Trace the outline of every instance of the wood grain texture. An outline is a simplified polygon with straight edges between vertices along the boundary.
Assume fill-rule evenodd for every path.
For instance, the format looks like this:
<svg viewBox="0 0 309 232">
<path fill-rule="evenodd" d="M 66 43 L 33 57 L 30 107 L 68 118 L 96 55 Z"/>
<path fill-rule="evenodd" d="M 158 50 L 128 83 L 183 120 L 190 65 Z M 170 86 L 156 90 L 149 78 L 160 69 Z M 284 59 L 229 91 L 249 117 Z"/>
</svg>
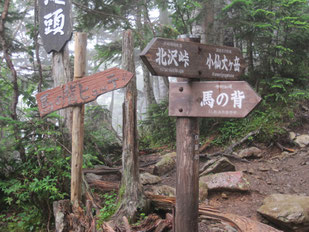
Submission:
<svg viewBox="0 0 309 232">
<path fill-rule="evenodd" d="M 176 176 L 176 219 L 175 224 L 176 228 L 176 232 L 192 232 L 198 231 L 198 199 L 199 187 L 198 183 L 199 177 L 199 159 L 198 150 L 199 136 L 199 126 L 197 118 L 177 118 L 176 128 L 177 128 L 176 140 L 177 142 L 176 147 L 177 157 L 176 161 L 177 165 Z"/>
<path fill-rule="evenodd" d="M 188 117 L 209 117 L 232 118 L 242 118 L 247 116 L 261 100 L 261 99 L 249 85 L 246 81 L 210 81 L 208 82 L 170 83 L 169 102 L 169 116 Z M 205 102 L 204 92 L 210 94 Z"/>
<path fill-rule="evenodd" d="M 73 107 L 72 132 L 72 150 L 71 173 L 71 201 L 74 207 L 78 207 L 81 200 L 82 192 L 82 176 L 83 154 L 84 130 L 84 105 L 83 105 Z M 87 35 L 84 33 L 75 33 L 75 44 L 74 77 L 74 82 L 84 76 L 86 68 L 86 59 Z"/>
<path fill-rule="evenodd" d="M 176 203 L 175 222 L 174 226 L 175 232 L 198 232 L 198 216 L 199 172 L 199 123 L 197 118 L 178 117 L 176 121 L 176 151 L 177 155 L 176 162 Z M 200 38 L 189 37 L 188 39 L 186 36 L 183 38 L 179 38 L 178 41 L 191 41 L 192 44 L 199 45 Z M 182 78 L 178 78 L 177 81 L 189 81 L 188 79 Z"/>
<path fill-rule="evenodd" d="M 127 71 L 116 68 L 112 68 L 105 71 L 94 74 L 80 79 L 76 79 L 73 81 L 58 87 L 37 94 L 36 97 L 41 117 L 42 117 L 54 111 L 76 105 L 80 105 L 89 102 L 93 101 L 99 96 L 110 91 L 121 88 L 125 87 L 132 78 L 133 74 Z"/>
<path fill-rule="evenodd" d="M 221 46 L 207 45 L 194 42 L 179 41 L 175 40 L 159 38 L 154 38 L 147 46 L 140 55 L 141 58 L 153 75 L 162 76 L 169 76 L 191 78 L 201 78 L 219 80 L 236 80 L 243 72 L 246 66 L 241 52 L 238 48 Z"/>
</svg>

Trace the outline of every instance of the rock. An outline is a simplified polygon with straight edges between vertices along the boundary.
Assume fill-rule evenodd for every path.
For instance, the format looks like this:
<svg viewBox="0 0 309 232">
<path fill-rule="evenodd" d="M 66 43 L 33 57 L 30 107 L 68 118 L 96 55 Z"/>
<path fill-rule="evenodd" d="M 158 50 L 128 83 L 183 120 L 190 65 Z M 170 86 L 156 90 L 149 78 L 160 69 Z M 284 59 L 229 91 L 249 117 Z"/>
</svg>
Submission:
<svg viewBox="0 0 309 232">
<path fill-rule="evenodd" d="M 295 140 L 294 141 L 296 144 L 302 148 L 307 146 L 309 143 L 309 136 L 308 134 L 304 134 L 304 135 L 297 136 Z"/>
<path fill-rule="evenodd" d="M 155 165 L 154 169 L 153 174 L 160 176 L 161 176 L 167 173 L 176 167 L 176 152 L 171 152 L 173 153 L 169 153 L 163 156 L 159 162 Z"/>
<path fill-rule="evenodd" d="M 309 231 L 309 196 L 290 195 L 278 194 L 273 194 L 264 199 L 263 204 L 258 210 L 258 212 L 271 221 L 279 225 L 283 225 L 295 231 Z"/>
<path fill-rule="evenodd" d="M 86 175 L 86 179 L 88 183 L 90 183 L 98 180 L 102 180 L 102 176 L 91 173 L 87 173 Z"/>
<path fill-rule="evenodd" d="M 199 175 L 202 176 L 207 175 L 211 173 L 213 174 L 218 173 L 230 171 L 236 171 L 235 166 L 230 160 L 225 157 L 223 157 L 219 159 L 214 159 L 210 160 L 204 164 L 202 170 L 205 170 Z"/>
<path fill-rule="evenodd" d="M 176 194 L 176 189 L 172 187 L 165 185 L 161 185 L 163 186 L 154 186 L 152 189 L 153 194 L 157 195 L 161 195 L 165 196 L 174 197 Z"/>
<path fill-rule="evenodd" d="M 262 156 L 262 152 L 259 148 L 255 147 L 252 147 L 244 149 L 238 153 L 238 156 L 241 158 L 261 158 Z"/>
<path fill-rule="evenodd" d="M 296 133 L 294 132 L 289 132 L 289 138 L 292 142 L 296 137 Z"/>
<path fill-rule="evenodd" d="M 158 176 L 153 175 L 149 173 L 145 172 L 146 173 L 141 173 L 140 176 L 141 183 L 144 185 L 149 184 L 155 184 L 161 182 L 162 179 Z"/>
<path fill-rule="evenodd" d="M 250 183 L 245 179 L 243 172 L 239 171 L 235 172 L 229 172 L 219 173 L 211 175 L 200 177 L 200 181 L 206 183 L 209 191 L 214 190 L 220 190 L 241 191 L 249 191 L 250 187 Z"/>
<path fill-rule="evenodd" d="M 223 199 L 228 199 L 228 195 L 226 193 L 222 193 L 221 196 Z"/>
<path fill-rule="evenodd" d="M 202 202 L 206 200 L 208 195 L 208 189 L 207 184 L 201 181 L 199 181 L 199 201 Z"/>
</svg>

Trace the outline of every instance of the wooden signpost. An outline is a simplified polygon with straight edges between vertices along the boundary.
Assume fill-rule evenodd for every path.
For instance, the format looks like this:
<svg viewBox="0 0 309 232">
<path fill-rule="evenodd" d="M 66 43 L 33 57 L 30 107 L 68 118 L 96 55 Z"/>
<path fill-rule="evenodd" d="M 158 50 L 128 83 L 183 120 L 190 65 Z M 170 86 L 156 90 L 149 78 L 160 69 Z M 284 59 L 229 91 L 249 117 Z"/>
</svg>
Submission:
<svg viewBox="0 0 309 232">
<path fill-rule="evenodd" d="M 170 83 L 169 100 L 169 116 L 186 117 L 205 117 L 238 118 L 246 117 L 249 112 L 259 103 L 261 99 L 248 84 L 246 81 L 210 81 L 208 82 L 174 83 Z"/>
<path fill-rule="evenodd" d="M 50 53 L 52 51 L 56 51 L 58 52 L 63 48 L 67 41 L 69 41 L 72 35 L 72 28 L 71 5 L 71 0 L 38 0 L 39 8 L 39 30 L 43 43 L 43 45 L 47 53 Z"/>
<path fill-rule="evenodd" d="M 55 88 L 39 93 L 36 96 L 40 113 L 42 117 L 54 111 L 65 108 L 71 106 L 88 103 L 94 100 L 99 96 L 103 94 L 126 86 L 133 76 L 133 74 L 127 71 L 117 68 L 114 68 L 101 72 L 76 80 Z"/>
<path fill-rule="evenodd" d="M 141 54 L 141 58 L 153 75 L 180 77 L 177 83 L 170 83 L 169 102 L 169 116 L 177 116 L 176 129 L 176 145 L 177 159 L 176 182 L 176 197 L 175 232 L 198 232 L 198 198 L 199 188 L 198 184 L 199 176 L 199 156 L 198 152 L 199 148 L 199 136 L 198 117 L 215 117 L 238 118 L 244 117 L 259 103 L 261 99 L 245 81 L 234 81 L 243 73 L 245 66 L 241 51 L 237 48 L 229 47 L 206 45 L 200 44 L 196 38 L 188 37 L 184 36 L 177 40 L 157 38 L 153 39 L 147 46 Z M 211 79 L 217 81 L 195 82 L 193 78 L 204 79 Z"/>
<path fill-rule="evenodd" d="M 208 45 L 192 42 L 179 41 L 160 38 L 154 38 L 143 51 L 140 56 L 143 61 L 153 75 L 162 76 L 169 76 L 191 78 L 200 78 L 220 80 L 234 80 L 242 74 L 245 67 L 246 66 L 241 52 L 238 48 Z"/>
<path fill-rule="evenodd" d="M 71 201 L 74 207 L 78 206 L 81 199 L 81 194 L 82 190 L 81 186 L 82 180 L 83 147 L 84 127 L 84 104 L 94 100 L 99 96 L 103 94 L 116 89 L 125 87 L 133 77 L 133 73 L 123 70 L 117 68 L 113 68 L 87 77 L 83 77 L 85 73 L 86 61 L 86 47 L 87 37 L 85 33 L 76 33 L 75 40 L 74 80 L 73 81 L 58 87 L 37 94 L 36 97 L 41 117 L 42 117 L 54 111 L 68 107 L 73 106 L 72 135 L 72 153 L 71 176 Z"/>
</svg>

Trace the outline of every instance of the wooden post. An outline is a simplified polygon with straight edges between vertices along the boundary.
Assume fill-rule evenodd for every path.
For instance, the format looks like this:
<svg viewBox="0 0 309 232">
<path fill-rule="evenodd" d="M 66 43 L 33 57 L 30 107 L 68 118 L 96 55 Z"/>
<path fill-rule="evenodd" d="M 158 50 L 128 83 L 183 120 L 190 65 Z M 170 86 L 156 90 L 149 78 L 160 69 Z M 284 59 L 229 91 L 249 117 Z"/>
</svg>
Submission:
<svg viewBox="0 0 309 232">
<path fill-rule="evenodd" d="M 199 129 L 198 118 L 182 118 L 178 117 L 176 124 L 176 145 L 177 159 L 176 182 L 176 206 L 175 229 L 176 232 L 198 232 L 198 213 L 199 191 L 199 156 L 198 152 L 199 136 Z M 187 37 L 181 36 L 178 40 L 184 41 L 197 42 L 197 38 Z M 178 81 L 189 81 L 187 78 L 178 78 Z"/>
<path fill-rule="evenodd" d="M 82 178 L 83 148 L 84 126 L 84 105 L 73 107 L 72 133 L 72 153 L 71 176 L 71 201 L 73 204 L 73 206 L 78 206 L 81 199 L 82 185 Z M 74 72 L 74 80 L 81 78 L 85 75 L 86 61 L 87 33 L 75 33 L 75 49 Z"/>
</svg>

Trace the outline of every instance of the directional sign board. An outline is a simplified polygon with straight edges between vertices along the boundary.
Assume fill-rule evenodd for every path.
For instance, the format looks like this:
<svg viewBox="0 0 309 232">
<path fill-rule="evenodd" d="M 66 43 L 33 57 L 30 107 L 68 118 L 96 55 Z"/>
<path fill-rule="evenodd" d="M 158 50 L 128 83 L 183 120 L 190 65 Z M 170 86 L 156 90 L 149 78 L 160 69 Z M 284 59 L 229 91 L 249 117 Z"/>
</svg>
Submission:
<svg viewBox="0 0 309 232">
<path fill-rule="evenodd" d="M 38 0 L 39 8 L 39 30 L 43 43 L 43 45 L 47 53 L 50 53 L 51 51 L 55 51 L 59 52 L 63 47 L 68 40 L 70 40 L 72 33 L 71 0 Z"/>
<path fill-rule="evenodd" d="M 186 82 L 170 83 L 169 100 L 169 116 L 188 117 L 210 117 L 233 118 L 243 118 L 259 103 L 261 99 L 248 84 L 246 81 L 210 81 L 208 82 Z"/>
<path fill-rule="evenodd" d="M 116 68 L 114 68 L 86 77 L 76 80 L 55 88 L 37 94 L 36 97 L 41 117 L 47 114 L 60 109 L 75 105 L 83 104 L 95 100 L 99 96 L 107 92 L 117 89 L 125 87 L 132 78 L 133 74 L 127 71 Z"/>
<path fill-rule="evenodd" d="M 149 43 L 140 56 L 143 61 L 153 75 L 162 76 L 169 76 L 191 78 L 202 78 L 218 80 L 235 80 L 242 74 L 245 67 L 245 63 L 241 52 L 238 48 L 230 47 L 206 45 L 192 42 L 186 42 L 174 40 L 158 38 L 155 38 Z"/>
</svg>

